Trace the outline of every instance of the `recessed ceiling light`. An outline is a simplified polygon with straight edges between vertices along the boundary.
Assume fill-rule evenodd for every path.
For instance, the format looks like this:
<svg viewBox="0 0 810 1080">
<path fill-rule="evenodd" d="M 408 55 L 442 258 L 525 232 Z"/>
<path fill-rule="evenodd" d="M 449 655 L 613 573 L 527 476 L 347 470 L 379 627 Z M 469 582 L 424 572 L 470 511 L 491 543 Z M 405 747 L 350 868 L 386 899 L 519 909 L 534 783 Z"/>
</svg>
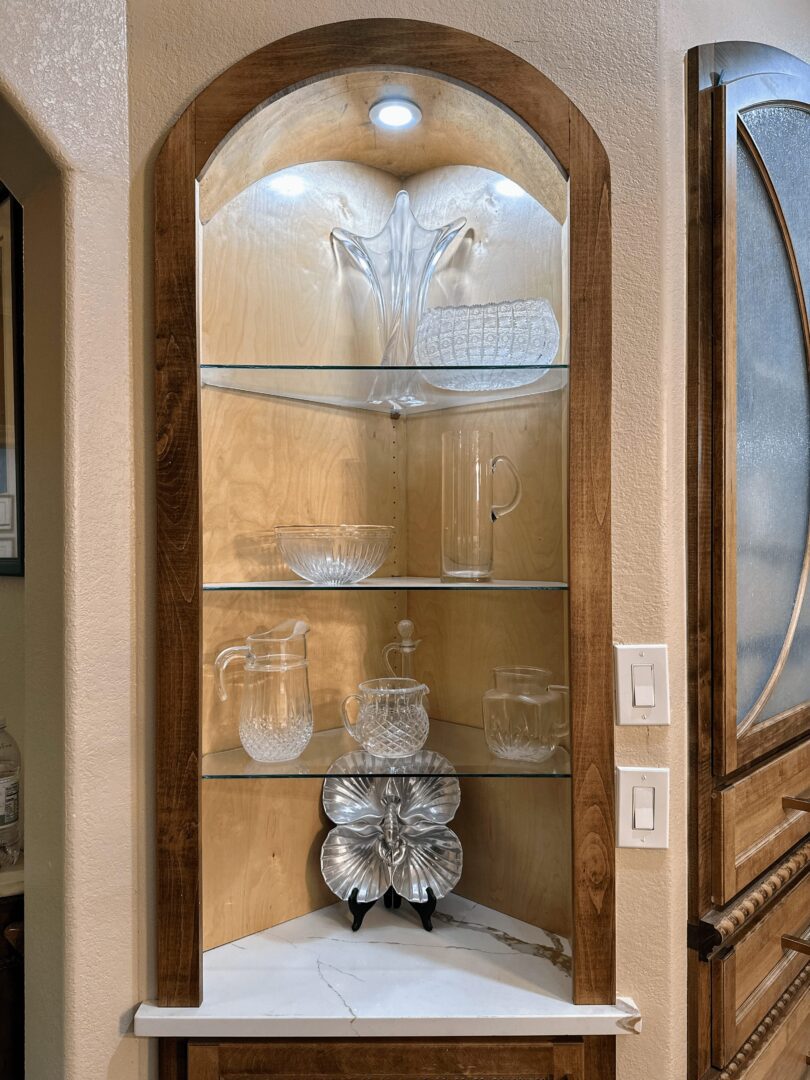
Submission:
<svg viewBox="0 0 810 1080">
<path fill-rule="evenodd" d="M 500 194 L 510 197 L 517 197 L 526 194 L 523 188 L 512 180 L 506 177 L 502 177 L 496 181 L 494 186 L 496 191 Z"/>
<path fill-rule="evenodd" d="M 376 126 L 392 130 L 405 130 L 415 126 L 422 120 L 422 113 L 417 105 L 404 99 L 395 99 L 391 98 L 379 101 L 372 106 L 369 111 L 369 117 Z"/>
<path fill-rule="evenodd" d="M 269 179 L 269 185 L 273 191 L 285 196 L 296 196 L 302 193 L 306 186 L 305 182 L 302 177 L 294 173 L 284 172 Z"/>
</svg>

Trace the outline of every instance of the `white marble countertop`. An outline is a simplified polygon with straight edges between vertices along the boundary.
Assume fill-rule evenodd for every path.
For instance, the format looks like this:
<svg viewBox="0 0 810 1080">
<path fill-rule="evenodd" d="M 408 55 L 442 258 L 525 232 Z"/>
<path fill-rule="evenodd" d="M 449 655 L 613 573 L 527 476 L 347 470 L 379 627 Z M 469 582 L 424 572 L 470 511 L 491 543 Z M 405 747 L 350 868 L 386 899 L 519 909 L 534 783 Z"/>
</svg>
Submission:
<svg viewBox="0 0 810 1080">
<path fill-rule="evenodd" d="M 135 1015 L 136 1036 L 260 1038 L 264 1037 L 616 1035 L 640 1031 L 640 1017 L 633 1002 L 620 999 L 616 1005 L 572 1005 L 571 957 L 568 941 L 454 895 L 439 901 L 432 933 L 425 932 L 405 902 L 399 911 L 386 911 L 381 901 L 368 913 L 360 932 L 353 934 L 346 905 L 337 904 L 206 952 L 203 963 L 204 1002 L 197 1008 L 158 1007 L 144 1002 Z"/>
</svg>

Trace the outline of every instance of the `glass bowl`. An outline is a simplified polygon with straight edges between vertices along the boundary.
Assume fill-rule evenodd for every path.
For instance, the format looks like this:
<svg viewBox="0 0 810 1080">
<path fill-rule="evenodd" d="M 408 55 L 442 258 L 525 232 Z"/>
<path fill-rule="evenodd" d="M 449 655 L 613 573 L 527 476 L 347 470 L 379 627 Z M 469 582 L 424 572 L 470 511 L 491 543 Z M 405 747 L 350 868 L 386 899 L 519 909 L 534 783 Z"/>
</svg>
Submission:
<svg viewBox="0 0 810 1080">
<path fill-rule="evenodd" d="M 532 368 L 531 364 L 545 365 L 552 362 L 558 351 L 560 340 L 559 326 L 550 304 L 544 298 L 465 306 L 432 308 L 425 311 L 418 325 L 412 363 L 418 367 L 467 367 L 467 370 L 451 371 L 423 370 L 422 375 L 427 382 L 441 389 L 465 391 L 492 391 L 528 385 L 545 373 L 544 369 Z"/>
<path fill-rule="evenodd" d="M 281 554 L 289 569 L 302 578 L 314 584 L 338 586 L 357 583 L 372 575 L 385 562 L 394 534 L 394 528 L 390 526 L 358 525 L 322 525 L 318 526 L 276 526 L 275 533 Z"/>
</svg>

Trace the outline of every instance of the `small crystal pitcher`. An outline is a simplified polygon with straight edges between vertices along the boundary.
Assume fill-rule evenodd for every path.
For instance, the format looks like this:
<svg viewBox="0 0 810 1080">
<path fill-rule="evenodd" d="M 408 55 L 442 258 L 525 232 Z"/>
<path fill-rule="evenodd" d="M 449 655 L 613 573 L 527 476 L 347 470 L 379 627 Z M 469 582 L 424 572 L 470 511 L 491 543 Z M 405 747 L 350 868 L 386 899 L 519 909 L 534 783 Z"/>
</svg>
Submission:
<svg viewBox="0 0 810 1080">
<path fill-rule="evenodd" d="M 493 526 L 495 522 L 513 511 L 522 499 L 522 485 L 515 465 L 506 455 L 493 455 L 493 436 L 490 431 L 445 431 L 442 436 L 442 477 L 441 570 L 443 579 L 485 580 L 491 576 L 493 565 Z M 501 505 L 494 504 L 493 481 L 495 471 L 501 463 L 511 472 L 514 483 L 513 497 L 506 503 Z"/>
<path fill-rule="evenodd" d="M 299 756 L 309 743 L 314 728 L 308 678 L 308 665 L 306 657 L 306 636 L 310 628 L 304 621 L 294 619 L 285 621 L 271 630 L 250 635 L 246 640 L 246 645 L 227 648 L 220 652 L 215 661 L 218 696 L 221 701 L 228 700 L 224 675 L 228 664 L 237 659 L 244 661 L 245 677 L 240 712 L 239 734 L 242 745 L 252 759 L 262 762 L 289 761 Z"/>
<path fill-rule="evenodd" d="M 348 732 L 374 757 L 407 758 L 422 748 L 429 734 L 429 718 L 423 703 L 429 692 L 428 687 L 411 678 L 382 678 L 365 681 L 359 684 L 357 693 L 350 694 L 342 701 L 341 710 L 344 724 Z M 356 724 L 352 723 L 347 706 L 353 699 L 359 703 Z"/>
<path fill-rule="evenodd" d="M 501 758 L 539 763 L 546 760 L 567 740 L 568 731 L 566 703 L 567 686 L 549 685 L 550 671 L 532 667 L 498 667 L 493 670 L 494 687 L 485 693 L 482 700 L 484 731 L 489 750 Z"/>
</svg>

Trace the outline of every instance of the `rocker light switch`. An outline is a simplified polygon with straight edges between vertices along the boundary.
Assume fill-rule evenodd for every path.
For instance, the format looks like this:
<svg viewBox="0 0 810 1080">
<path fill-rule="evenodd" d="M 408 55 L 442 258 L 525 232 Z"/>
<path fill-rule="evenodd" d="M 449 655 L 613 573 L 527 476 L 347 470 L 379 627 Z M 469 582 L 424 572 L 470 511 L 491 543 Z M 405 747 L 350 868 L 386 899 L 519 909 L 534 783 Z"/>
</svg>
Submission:
<svg viewBox="0 0 810 1080">
<path fill-rule="evenodd" d="M 650 665 L 631 665 L 631 676 L 633 691 L 633 703 L 634 707 L 654 708 L 655 704 L 654 666 Z"/>
<path fill-rule="evenodd" d="M 669 787 L 669 770 L 665 768 L 629 767 L 620 766 L 617 770 L 616 797 L 617 803 L 617 843 L 619 847 L 668 848 Z"/>
<path fill-rule="evenodd" d="M 670 723 L 668 691 L 668 668 L 667 647 L 663 645 L 632 645 L 614 644 L 616 703 L 616 723 L 620 725 L 666 725 Z"/>
<path fill-rule="evenodd" d="M 633 829 L 650 831 L 654 829 L 655 810 L 654 801 L 654 788 L 635 786 L 633 790 Z"/>
</svg>

